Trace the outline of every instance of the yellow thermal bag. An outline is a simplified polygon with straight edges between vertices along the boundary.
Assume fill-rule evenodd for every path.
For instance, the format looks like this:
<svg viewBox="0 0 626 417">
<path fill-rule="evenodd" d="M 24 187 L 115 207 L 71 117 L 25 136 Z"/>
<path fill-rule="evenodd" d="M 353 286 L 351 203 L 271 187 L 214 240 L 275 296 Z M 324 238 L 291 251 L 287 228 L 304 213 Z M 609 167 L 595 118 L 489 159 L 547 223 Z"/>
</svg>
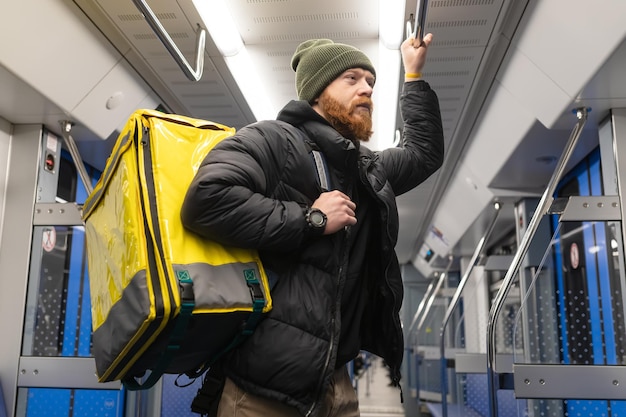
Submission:
<svg viewBox="0 0 626 417">
<path fill-rule="evenodd" d="M 108 159 L 103 173 L 83 206 L 83 218 L 85 222 L 93 331 L 93 354 L 100 383 L 119 379 L 130 389 L 150 388 L 163 373 L 194 374 L 251 333 L 260 317 L 272 307 L 267 277 L 256 251 L 229 247 L 205 239 L 185 229 L 180 221 L 180 211 L 187 189 L 204 157 L 218 143 L 234 134 L 234 129 L 217 123 L 149 110 L 138 110 L 129 118 Z"/>
</svg>

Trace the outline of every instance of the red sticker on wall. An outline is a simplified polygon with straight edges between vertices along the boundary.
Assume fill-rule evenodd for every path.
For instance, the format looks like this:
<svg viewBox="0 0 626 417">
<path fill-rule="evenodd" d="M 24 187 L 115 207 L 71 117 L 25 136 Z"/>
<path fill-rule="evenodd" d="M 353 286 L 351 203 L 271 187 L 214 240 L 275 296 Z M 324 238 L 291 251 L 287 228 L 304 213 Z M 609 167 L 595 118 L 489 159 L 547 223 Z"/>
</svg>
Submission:
<svg viewBox="0 0 626 417">
<path fill-rule="evenodd" d="M 45 228 L 43 231 L 42 245 L 43 249 L 47 252 L 50 252 L 55 248 L 56 244 L 56 232 L 55 228 Z"/>
</svg>

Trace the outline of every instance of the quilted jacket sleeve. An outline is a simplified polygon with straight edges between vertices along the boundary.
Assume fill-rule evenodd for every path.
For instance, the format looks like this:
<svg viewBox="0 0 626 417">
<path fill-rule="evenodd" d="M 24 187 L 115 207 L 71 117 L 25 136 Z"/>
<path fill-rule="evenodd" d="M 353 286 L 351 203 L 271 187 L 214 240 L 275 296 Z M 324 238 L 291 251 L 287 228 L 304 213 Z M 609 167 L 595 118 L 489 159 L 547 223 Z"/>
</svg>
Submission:
<svg viewBox="0 0 626 417">
<path fill-rule="evenodd" d="M 260 128 L 258 124 L 243 128 L 236 135 L 221 142 L 206 157 L 200 167 L 187 192 L 181 211 L 181 219 L 185 227 L 205 237 L 227 245 L 248 248 L 272 250 L 292 250 L 300 246 L 303 239 L 309 232 L 304 219 L 302 205 L 293 201 L 283 201 L 267 197 L 271 193 L 268 189 L 280 174 L 290 149 L 290 142 L 283 136 L 280 143 L 277 134 L 272 134 L 271 130 Z"/>
<path fill-rule="evenodd" d="M 400 108 L 404 124 L 404 129 L 401 146 L 383 151 L 379 155 L 390 183 L 396 195 L 407 192 L 424 181 L 442 165 L 444 154 L 444 141 L 443 130 L 438 99 L 435 93 L 425 81 L 405 83 L 400 101 Z"/>
</svg>

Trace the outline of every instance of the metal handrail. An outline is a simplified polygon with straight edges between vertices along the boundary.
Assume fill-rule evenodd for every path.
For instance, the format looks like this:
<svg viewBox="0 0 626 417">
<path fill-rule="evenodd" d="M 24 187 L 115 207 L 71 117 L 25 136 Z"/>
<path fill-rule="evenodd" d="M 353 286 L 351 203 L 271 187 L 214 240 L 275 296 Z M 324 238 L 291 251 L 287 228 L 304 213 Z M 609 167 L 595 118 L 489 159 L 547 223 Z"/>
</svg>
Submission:
<svg viewBox="0 0 626 417">
<path fill-rule="evenodd" d="M 440 275 L 435 287 L 431 295 L 428 300 L 426 307 L 422 316 L 421 317 L 416 329 L 416 334 L 418 334 L 422 327 L 429 312 L 440 289 L 448 274 L 448 272 L 452 265 L 453 261 L 453 256 L 450 255 L 448 264 L 444 272 Z"/>
<path fill-rule="evenodd" d="M 90 178 L 88 174 L 75 142 L 70 133 L 73 125 L 71 121 L 62 120 L 58 122 L 61 124 L 61 133 L 71 155 L 85 189 L 88 195 L 92 194 L 93 188 Z"/>
<path fill-rule="evenodd" d="M 484 234 L 479 241 L 476 247 L 467 269 L 462 278 L 456 290 L 444 316 L 440 331 L 440 354 L 441 376 L 442 413 L 443 417 L 448 417 L 447 400 L 447 362 L 445 356 L 445 330 L 450 319 L 459 302 L 461 295 L 474 268 L 478 262 L 486 243 L 490 236 L 493 230 L 500 212 L 501 205 L 498 202 L 494 203 L 495 212 Z"/>
<path fill-rule="evenodd" d="M 432 279 L 422 299 L 419 304 L 415 314 L 409 327 L 407 334 L 407 339 L 410 340 L 410 338 L 421 314 L 426 304 L 426 302 L 429 298 L 433 289 L 434 289 L 436 280 Z"/>
<path fill-rule="evenodd" d="M 415 15 L 415 25 L 413 28 L 411 21 L 407 21 L 406 34 L 407 38 L 413 37 L 418 40 L 421 40 L 424 34 L 423 33 L 425 25 L 427 10 L 428 0 L 417 0 L 416 10 Z"/>
<path fill-rule="evenodd" d="M 529 248 L 531 242 L 538 228 L 541 219 L 553 202 L 553 196 L 559 181 L 572 154 L 587 119 L 588 109 L 579 107 L 576 111 L 577 122 L 573 129 L 562 155 L 548 184 L 529 223 L 526 231 L 520 243 L 516 253 L 495 298 L 489 313 L 487 328 L 487 369 L 489 392 L 489 417 L 497 417 L 497 394 L 495 366 L 496 349 L 495 330 L 495 322 L 503 306 L 514 279 Z"/>
<path fill-rule="evenodd" d="M 195 59 L 195 69 L 191 67 L 187 60 L 181 52 L 150 7 L 144 0 L 133 0 L 134 4 L 143 14 L 147 22 L 173 58 L 190 81 L 199 81 L 203 75 L 204 59 L 204 52 L 206 40 L 206 30 L 198 26 L 196 43 L 197 43 Z"/>
</svg>

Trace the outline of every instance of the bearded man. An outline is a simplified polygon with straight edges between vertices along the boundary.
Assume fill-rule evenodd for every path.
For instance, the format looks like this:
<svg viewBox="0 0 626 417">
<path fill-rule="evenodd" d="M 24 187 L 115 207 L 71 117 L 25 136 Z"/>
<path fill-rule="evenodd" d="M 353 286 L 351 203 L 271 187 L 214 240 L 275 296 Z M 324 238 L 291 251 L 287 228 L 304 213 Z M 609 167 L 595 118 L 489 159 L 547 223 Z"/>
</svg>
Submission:
<svg viewBox="0 0 626 417">
<path fill-rule="evenodd" d="M 228 245 L 257 249 L 270 280 L 273 309 L 261 320 L 253 334 L 221 360 L 218 368 L 224 374 L 222 390 L 216 393 L 217 416 L 270 416 L 274 417 L 321 416 L 359 416 L 358 399 L 345 366 L 364 349 L 385 359 L 394 385 L 399 386 L 404 347 L 399 311 L 402 303 L 403 289 L 399 265 L 394 251 L 399 227 L 395 197 L 419 185 L 440 167 L 443 161 L 443 132 L 437 96 L 421 75 L 432 34 L 428 34 L 421 42 L 408 38 L 401 47 L 405 78 L 400 104 L 404 125 L 401 145 L 375 153 L 362 144 L 372 136 L 372 95 L 377 72 L 368 57 L 357 48 L 325 39 L 303 41 L 291 59 L 299 100 L 289 102 L 274 120 L 255 123 L 239 130 L 233 137 L 221 142 L 207 155 L 188 191 L 181 214 L 185 226 L 196 233 Z M 313 150 L 323 155 L 322 176 L 312 157 Z"/>
</svg>

